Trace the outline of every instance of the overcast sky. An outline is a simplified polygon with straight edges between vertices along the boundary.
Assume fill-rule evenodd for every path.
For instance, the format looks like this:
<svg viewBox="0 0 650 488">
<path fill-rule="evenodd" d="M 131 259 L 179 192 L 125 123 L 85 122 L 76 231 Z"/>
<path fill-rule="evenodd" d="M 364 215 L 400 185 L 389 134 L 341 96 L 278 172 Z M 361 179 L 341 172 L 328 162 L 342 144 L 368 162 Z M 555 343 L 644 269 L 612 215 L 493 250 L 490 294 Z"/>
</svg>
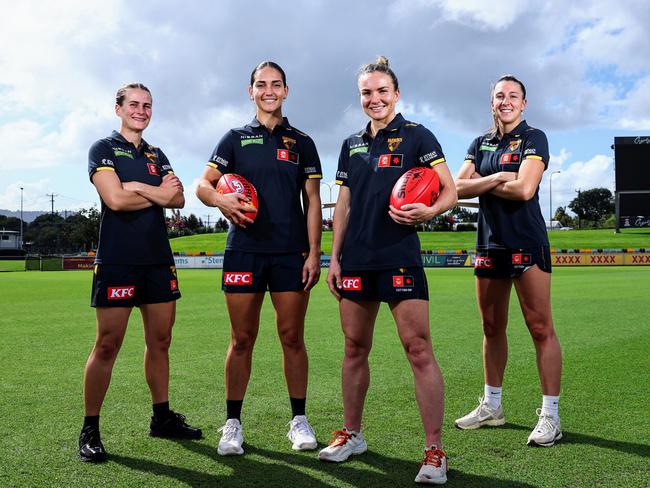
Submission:
<svg viewBox="0 0 650 488">
<path fill-rule="evenodd" d="M 419 0 L 185 1 L 61 0 L 46 2 L 20 0 L 3 6 L 0 26 L 0 208 L 15 210 L 20 207 L 20 186 L 24 187 L 24 210 L 49 210 L 49 194 L 54 193 L 56 211 L 97 205 L 99 200 L 87 176 L 87 151 L 91 143 L 120 127 L 114 112 L 114 93 L 124 82 L 139 81 L 150 87 L 154 100 L 154 116 L 144 138 L 163 149 L 186 188 L 186 210 L 202 218 L 216 211 L 204 208 L 194 195 L 195 183 L 219 138 L 230 128 L 243 125 L 254 116 L 254 108 L 246 93 L 251 70 L 259 62 L 270 58 L 285 67 L 290 91 L 283 111 L 293 125 L 313 136 L 323 162 L 324 182 L 333 182 L 341 140 L 365 124 L 356 89 L 356 69 L 380 54 L 387 56 L 399 78 L 401 91 L 400 109 L 407 119 L 426 124 L 439 138 L 453 175 L 458 171 L 470 141 L 489 127 L 489 84 L 504 73 L 513 73 L 526 83 L 529 104 L 525 114 L 529 124 L 547 132 L 552 157 L 539 192 L 543 213 L 548 218 L 548 178 L 552 171 L 562 171 L 553 177 L 553 207 L 567 204 L 575 195 L 575 190 L 603 186 L 614 189 L 613 136 L 650 135 L 650 9 L 644 0 L 544 1 Z M 323 184 L 322 200 L 329 201 L 329 189 Z"/>
</svg>

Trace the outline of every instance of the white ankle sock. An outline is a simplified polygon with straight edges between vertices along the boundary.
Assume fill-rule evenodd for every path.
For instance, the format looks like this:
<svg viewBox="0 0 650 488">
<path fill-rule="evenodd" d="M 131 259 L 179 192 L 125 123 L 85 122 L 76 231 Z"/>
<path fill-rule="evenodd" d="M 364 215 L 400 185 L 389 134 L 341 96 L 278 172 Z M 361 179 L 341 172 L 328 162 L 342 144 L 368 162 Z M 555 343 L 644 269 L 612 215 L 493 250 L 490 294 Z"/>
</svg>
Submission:
<svg viewBox="0 0 650 488">
<path fill-rule="evenodd" d="M 486 401 L 491 409 L 498 409 L 501 403 L 502 391 L 502 387 L 495 387 L 485 384 L 484 387 L 484 401 Z"/>
<path fill-rule="evenodd" d="M 559 396 L 555 396 L 543 395 L 542 400 L 542 408 L 541 410 L 542 414 L 548 414 L 558 418 L 559 415 L 558 411 L 559 407 Z"/>
</svg>

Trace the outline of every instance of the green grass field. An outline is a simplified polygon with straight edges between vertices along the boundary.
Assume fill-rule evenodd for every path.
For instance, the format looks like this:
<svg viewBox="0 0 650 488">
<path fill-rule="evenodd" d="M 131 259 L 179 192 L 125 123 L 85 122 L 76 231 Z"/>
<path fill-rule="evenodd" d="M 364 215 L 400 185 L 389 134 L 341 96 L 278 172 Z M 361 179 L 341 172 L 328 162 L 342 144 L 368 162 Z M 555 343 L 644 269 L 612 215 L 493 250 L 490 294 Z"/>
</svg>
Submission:
<svg viewBox="0 0 650 488">
<path fill-rule="evenodd" d="M 206 432 L 202 441 L 170 441 L 147 437 L 151 403 L 142 370 L 143 339 L 140 318 L 134 313 L 102 413 L 102 435 L 112 460 L 103 465 L 86 465 L 77 460 L 76 444 L 82 418 L 82 370 L 94 338 L 94 311 L 88 306 L 91 277 L 89 272 L 51 272 L 3 273 L 0 277 L 2 347 L 0 357 L 0 486 L 174 486 L 391 487 L 412 486 L 424 441 L 412 389 L 412 377 L 387 309 L 383 307 L 378 318 L 371 361 L 372 381 L 363 421 L 370 451 L 340 466 L 319 462 L 313 453 L 294 453 L 285 437 L 290 410 L 281 370 L 280 348 L 273 326 L 273 312 L 267 297 L 255 354 L 253 374 L 243 411 L 246 440 L 246 456 L 225 458 L 216 455 L 217 429 L 224 422 L 223 361 L 229 335 L 227 316 L 217 270 L 179 270 L 182 292 L 172 348 L 171 404 Z M 460 431 L 453 428 L 453 419 L 471 409 L 482 392 L 481 335 L 470 269 L 429 269 L 431 324 L 435 350 L 446 381 L 446 413 L 443 437 L 450 465 L 448 486 L 547 487 L 564 486 L 647 487 L 650 476 L 649 357 L 650 267 L 594 267 L 586 268 L 555 268 L 553 278 L 554 317 L 564 354 L 563 390 L 560 405 L 565 439 L 551 449 L 529 448 L 525 443 L 541 401 L 532 345 L 513 296 L 509 330 L 510 354 L 503 394 L 507 425 L 498 429 Z M 343 341 L 336 305 L 322 280 L 314 290 L 308 314 L 306 336 L 310 357 L 309 417 L 323 445 L 341 424 L 340 371 Z"/>
<path fill-rule="evenodd" d="M 597 230 L 585 230 L 555 231 L 549 232 L 551 247 L 561 249 L 588 248 L 601 249 L 650 248 L 650 229 L 627 229 L 616 235 L 612 229 L 599 229 Z M 473 249 L 475 245 L 476 234 L 475 230 L 465 232 L 423 232 L 419 233 L 423 250 L 440 250 Z M 180 252 L 199 252 L 203 251 L 218 252 L 223 252 L 225 245 L 226 233 L 218 233 L 216 234 L 204 234 L 171 239 L 172 250 Z M 322 249 L 325 254 L 331 253 L 331 232 L 323 232 Z"/>
</svg>

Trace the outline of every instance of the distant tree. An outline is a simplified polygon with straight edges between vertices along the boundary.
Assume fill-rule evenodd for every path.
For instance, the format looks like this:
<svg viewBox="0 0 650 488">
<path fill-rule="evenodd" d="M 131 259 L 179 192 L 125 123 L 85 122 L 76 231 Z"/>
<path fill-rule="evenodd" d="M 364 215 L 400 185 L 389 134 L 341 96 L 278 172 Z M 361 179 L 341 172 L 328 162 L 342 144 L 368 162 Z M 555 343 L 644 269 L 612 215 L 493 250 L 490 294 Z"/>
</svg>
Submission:
<svg viewBox="0 0 650 488">
<path fill-rule="evenodd" d="M 469 210 L 458 205 L 453 207 L 449 211 L 454 218 L 458 222 L 478 222 L 478 212 Z"/>
<path fill-rule="evenodd" d="M 11 217 L 0 215 L 0 230 L 16 231 L 20 231 L 20 219 L 15 217 Z"/>
<path fill-rule="evenodd" d="M 229 222 L 225 219 L 220 217 L 215 225 L 215 232 L 223 232 L 227 231 L 229 227 Z"/>
<path fill-rule="evenodd" d="M 202 226 L 200 220 L 192 213 L 187 217 L 183 217 L 185 220 L 185 224 L 186 228 L 193 232 L 196 232 Z"/>
<path fill-rule="evenodd" d="M 61 234 L 64 218 L 56 214 L 44 214 L 39 216 L 33 221 L 29 225 L 25 231 L 25 242 L 32 242 L 30 250 L 41 253 L 57 253 L 62 244 Z"/>
<path fill-rule="evenodd" d="M 565 207 L 558 207 L 554 216 L 554 222 L 561 227 L 570 227 L 574 226 L 574 218 L 567 214 Z"/>
<path fill-rule="evenodd" d="M 597 225 L 603 221 L 614 212 L 614 199 L 611 191 L 605 188 L 595 188 L 579 192 L 579 196 L 573 199 L 568 205 L 571 210 L 582 220 L 590 221 Z"/>
</svg>

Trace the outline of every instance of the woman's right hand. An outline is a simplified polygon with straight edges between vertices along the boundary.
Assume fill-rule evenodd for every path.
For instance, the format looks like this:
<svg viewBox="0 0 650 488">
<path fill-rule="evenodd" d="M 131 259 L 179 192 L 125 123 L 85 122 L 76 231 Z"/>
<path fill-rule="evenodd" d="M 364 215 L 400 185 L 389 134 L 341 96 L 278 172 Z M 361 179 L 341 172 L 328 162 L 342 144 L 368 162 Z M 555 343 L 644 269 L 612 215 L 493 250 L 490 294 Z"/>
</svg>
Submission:
<svg viewBox="0 0 650 488">
<path fill-rule="evenodd" d="M 342 283 L 341 268 L 338 259 L 332 256 L 327 277 L 327 283 L 330 291 L 339 302 L 341 300 L 341 296 L 338 290 L 342 288 Z"/>
<path fill-rule="evenodd" d="M 246 226 L 253 223 L 253 220 L 245 216 L 244 213 L 254 212 L 258 211 L 253 206 L 249 204 L 250 200 L 242 194 L 238 193 L 231 193 L 229 194 L 219 194 L 219 198 L 216 205 L 228 221 L 242 228 L 246 228 Z"/>
</svg>

